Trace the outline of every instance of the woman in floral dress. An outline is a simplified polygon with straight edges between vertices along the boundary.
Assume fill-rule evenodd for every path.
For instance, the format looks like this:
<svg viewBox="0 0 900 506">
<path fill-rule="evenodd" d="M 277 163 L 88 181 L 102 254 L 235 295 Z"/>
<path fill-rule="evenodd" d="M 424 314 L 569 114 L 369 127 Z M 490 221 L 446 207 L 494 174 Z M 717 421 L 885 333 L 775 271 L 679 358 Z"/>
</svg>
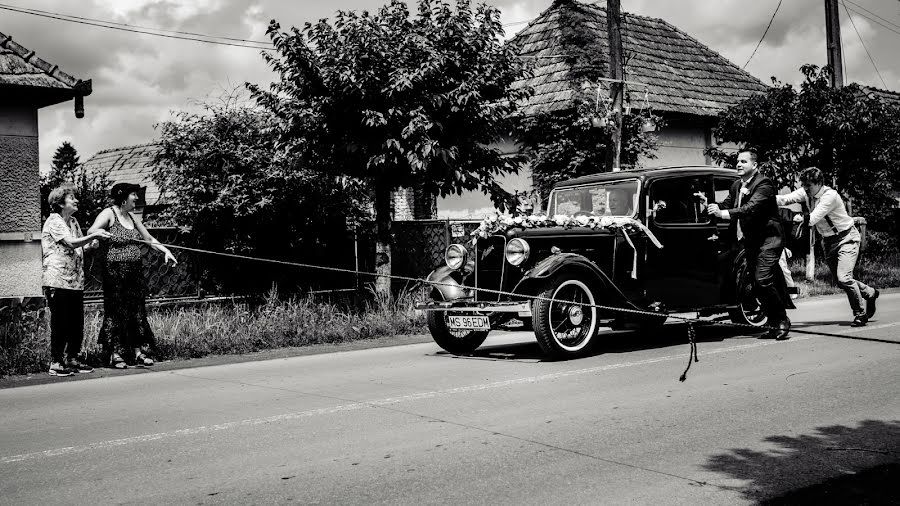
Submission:
<svg viewBox="0 0 900 506">
<path fill-rule="evenodd" d="M 51 343 L 51 364 L 49 370 L 50 376 L 69 376 L 76 372 L 92 372 L 92 367 L 79 361 L 83 338 L 83 292 L 84 286 L 83 251 L 91 247 L 95 239 L 105 239 L 110 236 L 105 230 L 99 230 L 85 236 L 73 214 L 78 211 L 78 202 L 72 186 L 65 185 L 52 189 L 47 200 L 53 211 L 44 224 L 41 237 L 42 249 L 42 285 L 50 311 Z M 69 360 L 63 360 L 67 354 Z"/>
<path fill-rule="evenodd" d="M 102 211 L 88 231 L 108 230 L 110 237 L 104 257 L 103 291 L 104 295 L 104 316 L 98 340 L 108 355 L 110 367 L 126 368 L 129 363 L 145 366 L 153 365 L 153 360 L 143 352 L 144 346 L 152 349 L 155 345 L 155 338 L 147 320 L 145 300 L 147 291 L 143 271 L 141 244 L 145 243 L 165 255 L 165 263 L 171 260 L 174 266 L 177 262 L 171 252 L 148 233 L 146 229 L 131 213 L 138 198 L 139 186 L 131 183 L 118 183 L 111 188 L 112 206 Z"/>
</svg>

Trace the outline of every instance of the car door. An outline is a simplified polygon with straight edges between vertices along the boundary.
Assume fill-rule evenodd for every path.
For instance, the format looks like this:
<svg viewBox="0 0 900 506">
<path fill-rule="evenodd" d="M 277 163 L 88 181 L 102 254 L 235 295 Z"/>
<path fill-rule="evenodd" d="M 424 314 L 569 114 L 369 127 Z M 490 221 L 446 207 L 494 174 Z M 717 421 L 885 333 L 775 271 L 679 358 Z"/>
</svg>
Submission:
<svg viewBox="0 0 900 506">
<path fill-rule="evenodd" d="M 739 250 L 734 229 L 729 220 L 716 220 L 717 261 L 720 289 L 723 301 L 727 302 L 733 299 L 735 290 L 734 277 L 734 263 Z M 723 176 L 714 176 L 713 181 L 714 199 L 709 202 L 721 203 L 727 198 L 731 187 L 738 177 L 735 173 L 733 177 Z"/>
<path fill-rule="evenodd" d="M 718 304 L 721 299 L 718 259 L 720 240 L 715 220 L 707 214 L 705 201 L 712 202 L 714 197 L 712 176 L 689 175 L 663 178 L 651 181 L 648 186 L 648 227 L 662 244 L 663 248 L 647 247 L 644 283 L 646 297 L 652 301 L 664 302 L 669 309 L 693 309 Z"/>
</svg>

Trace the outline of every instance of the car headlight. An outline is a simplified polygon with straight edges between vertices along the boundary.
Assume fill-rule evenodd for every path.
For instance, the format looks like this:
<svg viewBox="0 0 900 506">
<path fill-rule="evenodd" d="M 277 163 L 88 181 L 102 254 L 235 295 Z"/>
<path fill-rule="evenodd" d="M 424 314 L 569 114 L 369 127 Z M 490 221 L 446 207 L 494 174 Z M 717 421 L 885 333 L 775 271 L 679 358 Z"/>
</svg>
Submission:
<svg viewBox="0 0 900 506">
<path fill-rule="evenodd" d="M 445 253 L 445 262 L 448 267 L 456 271 L 466 265 L 468 253 L 464 246 L 458 244 L 452 244 L 447 249 Z"/>
<path fill-rule="evenodd" d="M 506 258 L 509 263 L 515 266 L 518 266 L 525 262 L 528 258 L 530 253 L 530 247 L 526 241 L 519 238 L 515 238 L 508 242 L 505 252 Z"/>
</svg>

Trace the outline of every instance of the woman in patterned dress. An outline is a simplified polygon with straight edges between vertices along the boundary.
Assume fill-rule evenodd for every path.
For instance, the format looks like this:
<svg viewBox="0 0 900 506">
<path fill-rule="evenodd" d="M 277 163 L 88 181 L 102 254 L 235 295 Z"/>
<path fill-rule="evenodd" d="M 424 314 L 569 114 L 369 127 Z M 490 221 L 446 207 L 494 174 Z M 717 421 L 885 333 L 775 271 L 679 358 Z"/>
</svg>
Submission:
<svg viewBox="0 0 900 506">
<path fill-rule="evenodd" d="M 131 213 L 138 198 L 139 185 L 129 183 L 119 183 L 113 186 L 110 193 L 114 205 L 102 211 L 90 228 L 89 233 L 105 229 L 111 236 L 104 257 L 103 291 L 104 295 L 104 316 L 98 340 L 108 354 L 110 367 L 125 369 L 128 363 L 146 366 L 153 365 L 153 360 L 146 355 L 141 348 L 155 346 L 155 338 L 148 323 L 145 303 L 146 295 L 146 285 L 143 272 L 141 241 L 145 241 L 154 249 L 165 255 L 165 265 L 170 259 L 174 265 L 178 263 L 168 249 L 148 233 L 146 229 Z"/>
<path fill-rule="evenodd" d="M 78 209 L 78 200 L 71 185 L 62 185 L 52 190 L 47 198 L 53 212 L 44 223 L 41 236 L 42 250 L 42 285 L 51 315 L 51 364 L 49 370 L 50 376 L 69 376 L 76 372 L 92 372 L 92 368 L 78 360 L 83 340 L 83 292 L 84 286 L 83 251 L 91 247 L 95 239 L 106 239 L 110 236 L 105 230 L 99 230 L 85 236 L 73 215 Z M 69 360 L 63 360 L 67 354 Z"/>
</svg>

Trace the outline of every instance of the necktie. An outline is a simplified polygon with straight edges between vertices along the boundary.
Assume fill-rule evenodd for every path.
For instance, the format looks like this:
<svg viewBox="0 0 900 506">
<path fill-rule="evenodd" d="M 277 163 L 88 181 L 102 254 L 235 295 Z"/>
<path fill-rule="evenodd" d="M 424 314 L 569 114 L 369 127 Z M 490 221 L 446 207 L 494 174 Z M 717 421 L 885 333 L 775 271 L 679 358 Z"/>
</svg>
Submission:
<svg viewBox="0 0 900 506">
<path fill-rule="evenodd" d="M 746 183 L 742 181 L 742 184 L 738 193 L 737 199 L 737 203 L 736 207 L 740 207 L 743 195 L 743 193 L 746 189 Z M 743 237 L 742 229 L 741 228 L 740 221 L 738 218 L 737 222 L 736 233 L 737 240 L 741 240 Z"/>
</svg>

